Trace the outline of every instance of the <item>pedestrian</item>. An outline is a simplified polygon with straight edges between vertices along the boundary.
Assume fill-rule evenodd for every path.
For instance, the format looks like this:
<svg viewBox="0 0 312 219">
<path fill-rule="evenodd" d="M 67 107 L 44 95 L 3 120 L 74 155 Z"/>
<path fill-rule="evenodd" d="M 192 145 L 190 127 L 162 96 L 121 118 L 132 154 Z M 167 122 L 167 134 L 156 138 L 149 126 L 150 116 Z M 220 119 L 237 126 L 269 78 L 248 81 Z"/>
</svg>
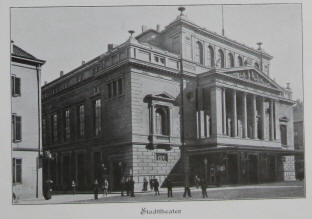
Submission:
<svg viewBox="0 0 312 219">
<path fill-rule="evenodd" d="M 143 187 L 142 191 L 146 192 L 147 190 L 148 181 L 147 181 L 146 177 L 144 177 L 143 182 Z"/>
<path fill-rule="evenodd" d="M 121 178 L 120 186 L 121 184 L 121 196 L 124 196 L 124 192 L 126 188 L 125 189 L 126 185 L 126 180 L 124 176 Z"/>
<path fill-rule="evenodd" d="M 129 183 L 131 195 L 131 197 L 135 197 L 134 192 L 134 185 L 135 183 L 132 177 L 131 176 Z"/>
<path fill-rule="evenodd" d="M 196 188 L 199 188 L 200 183 L 200 179 L 197 174 L 196 176 L 195 174 L 194 181 Z"/>
<path fill-rule="evenodd" d="M 95 179 L 94 186 L 94 199 L 97 200 L 98 199 L 99 185 L 98 181 L 99 180 Z"/>
<path fill-rule="evenodd" d="M 159 183 L 157 179 L 154 179 L 153 185 L 154 187 L 155 195 L 160 195 L 159 190 Z"/>
<path fill-rule="evenodd" d="M 126 192 L 127 196 L 130 196 L 130 179 L 129 176 L 126 180 L 126 186 L 125 184 L 126 189 Z"/>
<path fill-rule="evenodd" d="M 49 179 L 45 181 L 45 186 L 43 192 L 44 198 L 47 200 L 51 199 L 52 194 L 51 196 L 52 190 L 52 185 L 53 181 Z M 13 197 L 16 195 L 13 193 L 14 195 Z M 16 197 L 15 198 L 16 200 Z"/>
<path fill-rule="evenodd" d="M 150 187 L 150 191 L 153 191 L 154 189 L 153 182 L 153 178 L 151 177 L 149 181 Z"/>
<path fill-rule="evenodd" d="M 72 180 L 72 191 L 74 195 L 76 192 L 76 184 L 74 180 Z"/>
<path fill-rule="evenodd" d="M 168 197 L 173 197 L 172 192 L 172 183 L 170 179 L 168 177 L 167 180 L 167 185 L 168 193 Z"/>
<path fill-rule="evenodd" d="M 203 198 L 208 198 L 207 191 L 207 185 L 206 180 L 202 179 L 200 181 L 201 185 L 202 195 Z"/>
<path fill-rule="evenodd" d="M 108 192 L 109 184 L 108 180 L 105 178 L 103 184 L 103 196 L 106 196 L 107 197 Z"/>
</svg>

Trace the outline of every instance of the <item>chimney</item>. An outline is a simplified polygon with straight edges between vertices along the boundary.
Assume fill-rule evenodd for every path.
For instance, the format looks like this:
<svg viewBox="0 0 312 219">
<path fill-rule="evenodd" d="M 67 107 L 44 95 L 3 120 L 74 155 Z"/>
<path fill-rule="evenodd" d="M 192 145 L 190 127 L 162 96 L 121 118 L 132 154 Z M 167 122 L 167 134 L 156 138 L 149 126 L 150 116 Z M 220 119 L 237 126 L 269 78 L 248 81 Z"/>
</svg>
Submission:
<svg viewBox="0 0 312 219">
<path fill-rule="evenodd" d="M 148 28 L 146 25 L 142 25 L 142 32 L 145 32 Z"/>
<path fill-rule="evenodd" d="M 85 60 L 82 60 L 81 65 L 84 65 L 85 64 Z"/>
<path fill-rule="evenodd" d="M 288 90 L 292 89 L 290 87 L 290 83 L 288 81 L 286 84 L 286 89 Z"/>
<path fill-rule="evenodd" d="M 110 52 L 111 51 L 118 45 L 114 44 L 110 43 L 112 44 L 108 44 L 107 50 Z"/>
<path fill-rule="evenodd" d="M 61 78 L 64 74 L 64 72 L 62 71 L 60 71 L 60 76 Z"/>
<path fill-rule="evenodd" d="M 156 28 L 157 32 L 160 32 L 160 25 L 158 24 L 157 23 Z"/>
</svg>

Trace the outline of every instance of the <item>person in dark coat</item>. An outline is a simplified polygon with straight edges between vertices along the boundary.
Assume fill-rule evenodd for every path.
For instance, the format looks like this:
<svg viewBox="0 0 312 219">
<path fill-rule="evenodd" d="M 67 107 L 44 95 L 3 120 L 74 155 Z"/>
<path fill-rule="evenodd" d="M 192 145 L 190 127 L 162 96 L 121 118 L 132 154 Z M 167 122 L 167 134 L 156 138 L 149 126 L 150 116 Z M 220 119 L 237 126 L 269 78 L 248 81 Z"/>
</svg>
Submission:
<svg viewBox="0 0 312 219">
<path fill-rule="evenodd" d="M 204 198 L 208 198 L 207 191 L 207 185 L 206 180 L 202 179 L 200 181 L 202 193 L 202 197 Z"/>
<path fill-rule="evenodd" d="M 143 182 L 143 187 L 142 191 L 145 191 L 143 192 L 147 191 L 147 188 L 148 182 L 146 178 L 147 177 L 144 177 Z"/>
<path fill-rule="evenodd" d="M 51 199 L 52 195 L 51 196 L 52 190 L 52 185 L 53 181 L 49 179 L 45 181 L 45 186 L 43 191 L 43 195 L 46 200 L 47 200 Z"/>
<path fill-rule="evenodd" d="M 126 190 L 127 197 L 128 196 L 130 196 L 130 178 L 127 178 L 126 181 L 126 186 L 125 184 Z"/>
<path fill-rule="evenodd" d="M 183 197 L 189 196 L 187 197 L 192 197 L 191 194 L 190 187 L 188 182 L 185 182 L 185 185 Z"/>
<path fill-rule="evenodd" d="M 135 183 L 132 177 L 131 177 L 129 181 L 130 191 L 131 197 L 135 197 L 134 192 L 134 185 Z"/>
<path fill-rule="evenodd" d="M 159 183 L 157 179 L 154 179 L 154 184 L 153 182 L 154 186 L 155 195 L 160 195 L 159 190 Z"/>
<path fill-rule="evenodd" d="M 168 196 L 169 197 L 173 197 L 172 192 L 172 183 L 170 179 L 168 177 L 167 182 Z"/>
<path fill-rule="evenodd" d="M 97 178 L 94 183 L 94 199 L 97 200 L 98 199 L 99 185 Z"/>
<path fill-rule="evenodd" d="M 153 186 L 154 180 L 153 178 L 150 178 L 149 182 L 150 186 L 150 191 L 154 190 L 154 184 Z"/>
</svg>

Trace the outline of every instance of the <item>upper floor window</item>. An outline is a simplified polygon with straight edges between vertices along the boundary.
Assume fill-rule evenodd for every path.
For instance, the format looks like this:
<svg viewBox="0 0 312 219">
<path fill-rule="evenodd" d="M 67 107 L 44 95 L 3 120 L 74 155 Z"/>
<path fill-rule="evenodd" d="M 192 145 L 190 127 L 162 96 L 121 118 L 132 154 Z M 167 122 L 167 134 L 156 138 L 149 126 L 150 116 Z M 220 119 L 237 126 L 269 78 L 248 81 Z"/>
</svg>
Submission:
<svg viewBox="0 0 312 219">
<path fill-rule="evenodd" d="M 21 94 L 21 79 L 17 77 L 14 75 L 11 76 L 12 95 L 13 97 L 18 96 L 22 95 Z"/>
<path fill-rule="evenodd" d="M 69 140 L 70 138 L 70 111 L 71 110 L 67 109 L 65 111 L 65 140 Z"/>
<path fill-rule="evenodd" d="M 58 142 L 58 120 L 56 112 L 54 115 L 53 114 L 51 119 L 52 121 L 52 142 L 54 143 Z"/>
<path fill-rule="evenodd" d="M 13 183 L 22 183 L 22 159 L 14 158 L 12 160 L 12 166 L 13 164 L 12 171 L 12 175 Z"/>
<path fill-rule="evenodd" d="M 169 111 L 167 107 L 157 107 L 157 108 L 155 112 L 155 126 L 156 134 L 161 135 L 169 135 Z"/>
<path fill-rule="evenodd" d="M 214 57 L 214 51 L 212 47 L 213 46 L 210 46 L 208 47 L 209 51 L 209 55 L 208 62 L 210 65 L 210 67 L 214 67 L 214 62 L 215 64 Z"/>
<path fill-rule="evenodd" d="M 96 136 L 100 134 L 101 130 L 101 101 L 102 100 L 99 99 L 95 100 L 94 105 L 94 126 L 95 134 Z"/>
<path fill-rule="evenodd" d="M 119 95 L 122 95 L 124 92 L 124 83 L 123 78 L 119 78 L 119 79 L 111 81 L 111 82 L 107 84 L 108 97 L 109 99 L 113 97 L 115 97 Z"/>
<path fill-rule="evenodd" d="M 198 41 L 196 44 L 196 59 L 197 59 L 199 63 L 203 65 L 203 47 L 202 43 Z"/>
<path fill-rule="evenodd" d="M 228 67 L 234 67 L 234 57 L 232 53 L 228 53 Z"/>
<path fill-rule="evenodd" d="M 85 132 L 85 109 L 84 105 L 80 105 L 79 108 L 78 117 L 79 121 L 78 126 L 79 124 L 79 136 L 82 137 L 84 136 Z"/>
<path fill-rule="evenodd" d="M 218 54 L 217 65 L 216 63 L 217 67 L 222 68 L 224 68 L 225 61 L 224 58 L 224 54 L 222 50 L 220 49 L 218 50 Z"/>
<path fill-rule="evenodd" d="M 239 56 L 237 57 L 238 63 L 239 66 L 243 66 L 243 60 L 241 56 Z"/>
<path fill-rule="evenodd" d="M 14 114 L 13 116 L 12 114 L 12 120 L 13 136 L 13 142 L 18 142 L 22 140 L 22 121 L 21 116 L 18 116 Z"/>
</svg>

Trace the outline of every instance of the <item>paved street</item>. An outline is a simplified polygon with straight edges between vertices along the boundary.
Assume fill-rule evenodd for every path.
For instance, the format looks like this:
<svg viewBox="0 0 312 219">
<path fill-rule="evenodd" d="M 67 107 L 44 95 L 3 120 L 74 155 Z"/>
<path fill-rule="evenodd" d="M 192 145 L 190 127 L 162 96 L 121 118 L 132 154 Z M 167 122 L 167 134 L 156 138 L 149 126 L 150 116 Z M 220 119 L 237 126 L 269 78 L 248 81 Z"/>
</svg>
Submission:
<svg viewBox="0 0 312 219">
<path fill-rule="evenodd" d="M 137 202 L 160 201 L 172 201 L 195 200 L 224 200 L 247 199 L 280 198 L 296 198 L 304 197 L 304 186 L 303 182 L 284 182 L 280 183 L 275 183 L 254 185 L 236 186 L 227 186 L 216 188 L 207 188 L 208 198 L 204 199 L 202 198 L 200 189 L 192 188 L 192 198 L 183 198 L 183 188 L 173 188 L 173 198 L 167 198 L 166 189 L 162 189 L 160 192 L 160 196 L 154 196 L 154 192 L 136 193 L 136 197 L 126 197 L 128 196 L 121 197 L 119 193 L 110 194 L 106 197 L 99 193 L 99 200 L 93 200 L 93 194 L 60 195 L 54 195 L 51 200 L 47 201 L 43 199 L 19 201 L 17 204 L 46 204 L 69 203 L 94 203 L 117 202 Z"/>
</svg>

